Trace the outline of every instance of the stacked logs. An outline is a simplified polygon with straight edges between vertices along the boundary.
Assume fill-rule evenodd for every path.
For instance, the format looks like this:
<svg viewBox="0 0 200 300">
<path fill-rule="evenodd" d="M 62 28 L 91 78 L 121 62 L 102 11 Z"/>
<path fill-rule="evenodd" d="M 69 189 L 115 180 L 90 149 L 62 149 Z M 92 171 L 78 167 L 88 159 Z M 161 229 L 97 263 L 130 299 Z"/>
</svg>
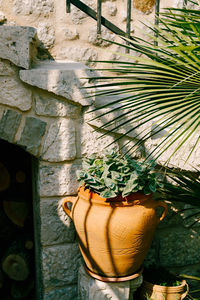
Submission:
<svg viewBox="0 0 200 300">
<path fill-rule="evenodd" d="M 25 299 L 35 299 L 34 294 L 34 245 L 32 211 L 31 191 L 27 176 L 26 174 L 27 170 L 22 170 L 15 167 L 10 168 L 8 163 L 0 162 L 0 246 L 0 299 L 2 300 Z"/>
</svg>

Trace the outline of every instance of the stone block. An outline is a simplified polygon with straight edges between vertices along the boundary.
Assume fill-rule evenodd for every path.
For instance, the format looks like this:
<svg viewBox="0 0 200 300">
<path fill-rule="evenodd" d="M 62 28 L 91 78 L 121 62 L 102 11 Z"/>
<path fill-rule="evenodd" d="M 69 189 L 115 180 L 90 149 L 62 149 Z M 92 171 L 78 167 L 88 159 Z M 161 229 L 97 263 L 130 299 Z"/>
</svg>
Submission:
<svg viewBox="0 0 200 300">
<path fill-rule="evenodd" d="M 68 40 L 75 40 L 79 38 L 79 33 L 77 29 L 75 28 L 70 28 L 70 29 L 66 27 L 67 28 L 63 28 L 62 30 L 67 41 Z"/>
<path fill-rule="evenodd" d="M 83 266 L 81 266 L 79 270 L 78 283 L 78 300 L 92 300 L 96 299 L 107 300 L 130 300 L 134 299 L 136 300 L 133 295 L 136 290 L 141 286 L 143 279 L 141 274 L 138 278 L 132 280 L 121 282 L 112 283 L 104 282 L 97 280 L 88 275 L 85 271 Z"/>
<path fill-rule="evenodd" d="M 91 65 L 90 66 L 97 64 L 95 62 L 98 58 L 98 53 L 94 48 L 81 46 L 82 47 L 75 46 L 71 47 L 62 47 L 59 52 L 57 56 L 61 59 L 65 59 L 74 61 L 81 62 L 87 65 Z"/>
<path fill-rule="evenodd" d="M 34 60 L 33 54 L 35 46 L 36 38 L 36 29 L 32 27 L 14 26 L 0 26 L 0 58 L 8 59 L 16 65 L 20 67 L 22 67 L 26 69 L 29 69 L 32 61 L 33 58 Z"/>
<path fill-rule="evenodd" d="M 127 18 L 127 11 L 123 9 L 123 10 L 120 11 L 120 15 L 122 22 L 126 22 Z"/>
<path fill-rule="evenodd" d="M 181 10 L 184 6 L 186 1 L 184 0 L 172 0 L 172 6 L 175 8 L 181 8 Z M 187 8 L 190 9 L 195 9 L 199 10 L 199 5 L 198 1 L 194 1 L 194 2 L 187 1 Z"/>
<path fill-rule="evenodd" d="M 43 246 L 53 245 L 61 243 L 74 242 L 75 238 L 75 231 L 73 223 L 63 210 L 62 205 L 62 203 L 63 199 L 55 198 L 53 199 L 42 199 L 40 202 L 41 224 L 41 242 Z"/>
<path fill-rule="evenodd" d="M 152 10 L 154 6 L 156 1 L 154 0 L 134 0 L 134 7 L 144 13 L 148 13 L 147 14 L 151 12 L 152 12 Z"/>
<path fill-rule="evenodd" d="M 112 134 L 107 135 L 101 138 L 101 135 L 105 134 L 104 133 L 104 131 L 94 131 L 94 128 L 86 123 L 84 123 L 81 129 L 81 154 L 82 156 L 86 156 L 88 157 L 95 153 L 101 154 L 105 150 L 110 150 L 114 148 L 118 149 L 119 147 L 117 142 L 113 143 L 116 137 Z"/>
<path fill-rule="evenodd" d="M 44 293 L 44 300 L 77 300 L 78 295 L 77 294 L 77 285 L 69 285 L 71 286 L 61 288 L 59 289 L 54 289 Z"/>
<path fill-rule="evenodd" d="M 74 6 L 72 6 L 71 13 L 71 18 L 73 23 L 77 25 L 80 24 L 82 24 L 84 20 L 88 17 L 87 14 L 86 14 L 76 7 Z M 92 0 L 83 0 L 81 1 L 90 7 L 90 8 L 95 9 L 96 7 L 96 1 Z"/>
<path fill-rule="evenodd" d="M 17 145 L 18 144 L 23 147 L 30 153 L 36 156 L 38 155 L 39 147 L 40 147 L 42 138 L 45 133 L 46 126 L 46 122 L 43 121 L 39 119 L 32 117 L 26 117 L 24 128 L 21 134 L 20 140 L 17 141 Z"/>
<path fill-rule="evenodd" d="M 40 22 L 37 26 L 37 35 L 39 40 L 39 44 L 38 46 L 43 49 L 47 49 L 51 48 L 54 44 L 55 38 L 55 31 L 53 27 L 53 26 L 46 22 Z"/>
<path fill-rule="evenodd" d="M 20 79 L 30 85 L 35 86 L 53 93 L 57 95 L 62 96 L 69 100 L 76 102 L 82 105 L 90 105 L 92 101 L 91 99 L 87 99 L 85 98 L 91 94 L 87 90 L 81 88 L 88 86 L 88 81 L 90 80 L 84 78 L 91 76 L 91 72 L 87 67 L 82 64 L 78 63 L 73 63 L 57 62 L 50 61 L 46 62 L 43 62 L 37 66 L 33 69 L 29 70 L 20 70 Z"/>
<path fill-rule="evenodd" d="M 4 23 L 6 20 L 5 14 L 1 11 L 0 12 L 0 25 Z"/>
<path fill-rule="evenodd" d="M 115 3 L 108 1 L 106 4 L 108 14 L 111 16 L 116 16 L 117 12 L 117 5 Z"/>
<path fill-rule="evenodd" d="M 158 234 L 160 239 L 160 260 L 163 266 L 168 267 L 178 267 L 195 264 L 200 262 L 200 254 L 199 250 L 200 246 L 200 238 L 199 229 L 187 229 L 183 228 L 176 226 L 178 227 L 171 228 L 167 230 L 159 230 Z"/>
<path fill-rule="evenodd" d="M 80 264 L 81 256 L 79 248 L 77 243 L 70 243 L 70 244 L 47 247 L 43 248 L 42 253 L 42 262 L 43 282 L 44 288 L 65 286 L 71 284 L 75 284 L 77 281 L 78 273 L 78 269 Z"/>
<path fill-rule="evenodd" d="M 40 15 L 47 16 L 54 11 L 54 1 L 52 0 L 14 0 L 13 6 L 13 10 L 16 15 Z"/>
<path fill-rule="evenodd" d="M 57 162 L 75 159 L 76 155 L 76 150 L 75 131 L 74 120 L 63 119 L 54 122 L 50 126 L 46 136 L 44 142 L 42 149 L 41 158 L 50 162 Z"/>
<path fill-rule="evenodd" d="M 45 116 L 58 117 L 56 116 L 63 117 L 68 117 L 74 119 L 74 118 L 78 118 L 80 115 L 81 110 L 81 106 L 71 104 L 71 103 L 65 100 L 62 100 L 58 98 L 54 97 L 50 94 L 49 95 L 40 93 L 41 94 L 36 94 L 34 95 L 35 105 L 35 110 L 36 114 L 41 116 Z"/>
<path fill-rule="evenodd" d="M 114 34 L 107 29 L 103 27 L 100 35 L 97 34 L 97 29 L 93 27 L 89 29 L 88 39 L 89 43 L 90 43 L 96 46 L 107 47 L 111 45 L 109 42 L 108 42 L 104 40 L 113 41 L 115 40 L 115 34 Z"/>
<path fill-rule="evenodd" d="M 3 114 L 0 121 L 0 138 L 12 143 L 14 140 L 15 135 L 19 126 L 21 119 L 21 114 L 17 113 L 16 111 L 10 110 L 5 110 L 3 113 Z"/>
<path fill-rule="evenodd" d="M 0 76 L 0 102 L 1 104 L 5 104 L 12 107 L 20 109 L 22 111 L 26 111 L 30 109 L 32 105 L 32 94 L 30 90 L 25 87 L 21 81 L 17 78 L 4 76 Z"/>
<path fill-rule="evenodd" d="M 40 169 L 40 196 L 44 197 L 53 196 L 77 195 L 78 183 L 76 179 L 76 170 L 80 169 L 81 167 L 81 161 L 78 160 L 71 164 L 53 165 L 47 165 L 44 163 L 41 164 Z"/>
<path fill-rule="evenodd" d="M 16 67 L 12 66 L 11 62 L 9 61 L 0 59 L 0 76 L 11 76 L 15 75 L 16 71 Z"/>
</svg>

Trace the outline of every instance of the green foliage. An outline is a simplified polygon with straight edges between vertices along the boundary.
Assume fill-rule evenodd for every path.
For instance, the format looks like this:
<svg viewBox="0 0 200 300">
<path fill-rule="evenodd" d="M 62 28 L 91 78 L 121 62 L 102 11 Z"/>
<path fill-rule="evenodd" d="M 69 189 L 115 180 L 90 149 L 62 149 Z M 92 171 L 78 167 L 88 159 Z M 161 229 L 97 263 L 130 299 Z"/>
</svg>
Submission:
<svg viewBox="0 0 200 300">
<path fill-rule="evenodd" d="M 101 128 L 112 132 L 124 128 L 124 136 L 129 132 L 134 132 L 139 126 L 146 125 L 147 130 L 138 136 L 139 140 L 134 146 L 138 146 L 146 141 L 151 137 L 153 138 L 158 134 L 162 135 L 162 141 L 154 149 L 150 154 L 155 160 L 168 149 L 172 152 L 169 158 L 182 148 L 188 147 L 192 141 L 192 145 L 188 151 L 188 155 L 187 160 L 195 149 L 199 146 L 200 138 L 199 133 L 200 115 L 200 11 L 186 8 L 181 9 L 169 8 L 163 13 L 159 19 L 159 25 L 151 28 L 155 35 L 151 37 L 153 42 L 150 42 L 148 38 L 143 40 L 134 36 L 131 40 L 124 39 L 130 42 L 130 44 L 111 42 L 115 44 L 130 50 L 130 54 L 118 53 L 122 57 L 121 61 L 106 61 L 108 68 L 103 70 L 110 73 L 95 78 L 100 82 L 93 87 L 98 88 L 98 92 L 97 96 L 112 96 L 111 101 L 107 104 L 95 109 L 100 111 L 101 116 L 101 109 L 109 107 L 111 112 L 115 112 L 120 111 L 120 114 L 115 117 L 104 124 Z M 153 122 L 154 131 L 148 124 Z M 136 51 L 139 54 L 136 56 L 130 55 Z M 124 127 L 128 128 L 126 133 Z M 118 97 L 113 101 L 114 96 Z M 117 107 L 112 106 L 117 103 Z"/>
<path fill-rule="evenodd" d="M 153 284 L 156 284 L 162 286 L 177 286 L 181 285 L 181 279 L 177 276 L 171 273 L 166 269 L 163 267 L 159 266 L 151 266 L 149 267 L 144 269 L 144 274 L 143 272 L 144 280 L 145 280 Z"/>
<path fill-rule="evenodd" d="M 167 169 L 166 176 L 166 180 L 163 181 L 163 184 L 161 188 L 159 188 L 159 191 L 163 194 L 163 198 L 169 201 L 181 202 L 183 203 L 192 205 L 200 208 L 200 171 L 196 170 L 198 172 L 194 173 L 196 174 L 189 172 L 184 173 L 179 170 L 173 169 Z"/>
<path fill-rule="evenodd" d="M 174 203 L 179 202 L 190 205 L 190 207 L 185 209 L 188 211 L 186 219 L 194 219 L 190 226 L 192 226 L 199 222 L 200 218 L 200 171 L 195 169 L 196 173 L 188 172 L 184 173 L 179 170 L 173 169 L 166 169 L 166 177 L 161 188 L 159 186 L 158 190 L 161 194 L 162 198 L 169 201 Z M 184 212 L 184 208 L 182 211 L 180 212 Z"/>
<path fill-rule="evenodd" d="M 156 191 L 156 188 L 161 185 L 154 171 L 154 166 L 153 162 L 146 163 L 137 161 L 133 159 L 127 155 L 122 155 L 115 151 L 110 152 L 101 157 L 94 156 L 90 158 L 85 158 L 83 162 L 83 169 L 77 172 L 77 178 L 81 185 L 85 184 L 85 187 L 96 192 L 105 198 L 112 198 L 118 195 L 122 195 L 122 197 L 125 197 L 131 194 L 131 193 L 140 191 L 145 194 L 149 194 Z"/>
</svg>

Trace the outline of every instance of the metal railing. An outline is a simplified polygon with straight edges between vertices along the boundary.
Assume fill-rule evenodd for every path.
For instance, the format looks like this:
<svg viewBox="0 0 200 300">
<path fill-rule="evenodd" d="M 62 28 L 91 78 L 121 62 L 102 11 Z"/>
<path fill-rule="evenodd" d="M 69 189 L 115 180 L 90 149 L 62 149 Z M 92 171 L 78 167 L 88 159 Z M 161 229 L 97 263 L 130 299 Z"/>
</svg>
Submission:
<svg viewBox="0 0 200 300">
<path fill-rule="evenodd" d="M 117 26 L 112 23 L 102 16 L 102 0 L 97 0 L 97 11 L 94 10 L 87 5 L 81 1 L 77 0 L 66 0 L 66 9 L 67 13 L 70 13 L 70 5 L 72 4 L 85 13 L 97 21 L 97 33 L 101 35 L 101 29 L 102 25 L 114 33 L 118 35 L 119 35 L 127 37 L 131 39 L 131 21 L 132 11 L 135 12 L 132 8 L 132 4 L 134 0 L 127 0 L 127 9 L 126 28 L 126 32 L 121 29 Z M 160 5 L 160 0 L 156 0 L 155 11 L 155 24 L 158 25 L 158 20 Z"/>
</svg>

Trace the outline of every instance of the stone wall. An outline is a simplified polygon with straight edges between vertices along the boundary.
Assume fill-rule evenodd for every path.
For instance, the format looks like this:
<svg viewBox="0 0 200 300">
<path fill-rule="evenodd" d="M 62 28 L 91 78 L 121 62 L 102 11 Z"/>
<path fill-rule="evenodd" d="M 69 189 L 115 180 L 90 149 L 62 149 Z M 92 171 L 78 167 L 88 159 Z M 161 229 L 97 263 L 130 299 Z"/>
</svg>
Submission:
<svg viewBox="0 0 200 300">
<path fill-rule="evenodd" d="M 82 156 L 103 150 L 113 139 L 112 135 L 101 140 L 97 140 L 101 133 L 94 132 L 93 127 L 86 123 L 85 113 L 94 102 L 94 97 L 87 98 L 88 92 L 82 92 L 81 87 L 90 84 L 82 76 L 88 76 L 91 72 L 85 65 L 76 62 L 72 63 L 49 61 L 40 62 L 31 67 L 36 55 L 36 30 L 31 27 L 9 26 L 0 26 L 0 33 L 0 120 L 0 138 L 25 149 L 34 157 L 34 181 L 34 211 L 36 231 L 36 246 L 37 250 L 36 265 L 38 280 L 37 290 L 39 299 L 69 300 L 77 298 L 77 274 L 81 259 L 79 250 L 77 245 L 75 232 L 72 222 L 60 206 L 64 197 L 76 194 L 78 186 L 75 174 L 76 170 L 80 168 Z M 93 140 L 97 141 L 96 145 Z"/>
<path fill-rule="evenodd" d="M 37 253 L 36 262 L 37 276 L 43 280 L 37 285 L 38 299 L 77 299 L 77 273 L 80 260 L 80 255 L 76 240 L 73 224 L 63 211 L 61 207 L 61 202 L 65 196 L 77 193 L 77 183 L 75 177 L 75 170 L 80 167 L 81 162 L 79 130 L 81 120 L 83 100 L 77 95 L 78 75 L 74 81 L 74 90 L 66 76 L 65 80 L 71 87 L 71 92 L 62 97 L 66 87 L 63 81 L 63 73 L 76 72 L 84 72 L 83 65 L 77 64 L 67 66 L 51 67 L 43 66 L 43 73 L 40 66 L 32 71 L 32 75 L 25 77 L 32 78 L 39 71 L 41 88 L 37 88 L 34 80 L 34 87 L 23 82 L 20 78 L 24 76 L 25 71 L 28 75 L 30 71 L 21 68 L 28 68 L 33 58 L 30 46 L 35 47 L 35 30 L 30 27 L 7 27 L 1 26 L 0 31 L 1 42 L 0 61 L 0 138 L 23 148 L 33 156 L 37 162 L 38 172 L 35 172 L 34 181 L 37 189 L 34 196 L 34 214 L 37 218 L 34 225 L 41 227 L 37 229 L 36 242 Z M 19 35 L 24 46 L 20 48 L 15 38 Z M 50 91 L 58 79 L 57 91 Z M 59 73 L 62 82 L 63 86 L 59 86 Z M 71 100 L 76 95 L 76 101 Z M 38 290 L 42 285 L 43 291 Z"/>
<path fill-rule="evenodd" d="M 65 0 L 0 0 L 0 24 L 9 25 L 32 26 L 37 29 L 39 41 L 38 48 L 38 57 L 44 59 L 51 56 L 55 59 L 64 59 L 83 62 L 87 64 L 91 60 L 118 59 L 119 57 L 112 53 L 120 50 L 120 47 L 113 45 L 109 46 L 109 43 L 97 38 L 96 25 L 97 23 L 71 4 L 71 13 L 67 14 L 66 11 Z M 133 3 L 131 27 L 131 34 L 142 36 L 149 30 L 141 22 L 154 24 L 154 8 L 155 0 L 134 0 Z M 124 31 L 126 30 L 126 0 L 104 0 L 102 3 L 102 15 L 112 22 Z M 161 0 L 161 8 L 170 6 L 181 7 L 184 0 Z M 108 30 L 102 27 L 102 38 L 109 40 L 116 41 L 119 39 Z M 96 0 L 83 0 L 84 4 L 85 3 L 96 10 Z"/>
</svg>

